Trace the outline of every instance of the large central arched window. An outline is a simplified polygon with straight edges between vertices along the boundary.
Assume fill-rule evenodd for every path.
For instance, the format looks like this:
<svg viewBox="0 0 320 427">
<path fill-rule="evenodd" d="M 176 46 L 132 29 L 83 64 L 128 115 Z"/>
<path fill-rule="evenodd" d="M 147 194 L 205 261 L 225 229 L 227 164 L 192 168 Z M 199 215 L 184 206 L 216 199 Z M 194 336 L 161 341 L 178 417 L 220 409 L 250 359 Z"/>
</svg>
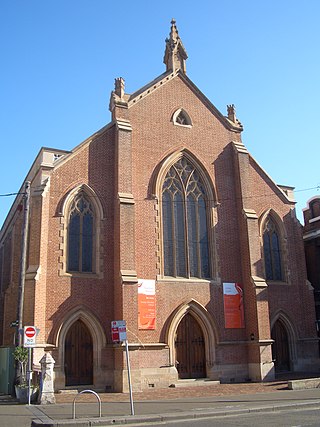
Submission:
<svg viewBox="0 0 320 427">
<path fill-rule="evenodd" d="M 183 157 L 170 167 L 165 177 L 162 189 L 163 247 L 164 274 L 165 276 L 183 277 L 210 278 L 210 272 L 208 234 L 205 190 L 199 175 L 193 166 Z"/>
<path fill-rule="evenodd" d="M 68 257 L 67 268 L 69 272 L 85 272 L 83 273 L 93 272 L 93 259 L 94 253 L 93 249 L 94 239 L 94 211 L 89 199 L 84 192 L 80 192 L 74 199 L 71 205 L 68 224 Z"/>
</svg>

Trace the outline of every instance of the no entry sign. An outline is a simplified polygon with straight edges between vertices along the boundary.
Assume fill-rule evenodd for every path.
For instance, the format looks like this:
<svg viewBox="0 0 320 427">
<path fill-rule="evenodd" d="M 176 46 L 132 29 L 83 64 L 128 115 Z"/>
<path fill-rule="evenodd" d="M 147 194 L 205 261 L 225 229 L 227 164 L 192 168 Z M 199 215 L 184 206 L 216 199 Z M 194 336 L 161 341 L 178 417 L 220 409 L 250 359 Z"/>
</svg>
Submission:
<svg viewBox="0 0 320 427">
<path fill-rule="evenodd" d="M 24 329 L 24 347 L 35 347 L 36 345 L 37 328 L 34 326 L 25 326 Z"/>
</svg>

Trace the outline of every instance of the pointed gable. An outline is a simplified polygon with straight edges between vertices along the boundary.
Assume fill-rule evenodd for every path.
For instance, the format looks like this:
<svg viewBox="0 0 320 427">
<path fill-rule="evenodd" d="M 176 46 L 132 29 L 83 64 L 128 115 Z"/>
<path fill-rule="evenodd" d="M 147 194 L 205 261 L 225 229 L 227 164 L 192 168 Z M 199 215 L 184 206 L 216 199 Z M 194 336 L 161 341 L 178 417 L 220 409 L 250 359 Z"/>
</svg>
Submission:
<svg viewBox="0 0 320 427">
<path fill-rule="evenodd" d="M 124 93 L 124 80 L 122 77 L 115 79 L 115 88 L 111 94 L 109 107 L 114 121 L 118 115 L 124 116 L 124 109 L 128 109 L 141 101 L 150 95 L 162 88 L 173 80 L 180 78 L 191 91 L 200 101 L 218 120 L 226 129 L 238 133 L 242 132 L 243 127 L 240 121 L 236 118 L 234 105 L 228 106 L 228 115 L 224 116 L 186 75 L 186 69 L 185 62 L 188 56 L 182 42 L 177 29 L 176 22 L 173 18 L 171 22 L 171 30 L 169 36 L 166 40 L 166 46 L 164 58 L 164 62 L 166 66 L 166 71 L 144 86 L 131 94 Z M 119 107 L 118 114 L 116 112 L 117 107 Z"/>
</svg>

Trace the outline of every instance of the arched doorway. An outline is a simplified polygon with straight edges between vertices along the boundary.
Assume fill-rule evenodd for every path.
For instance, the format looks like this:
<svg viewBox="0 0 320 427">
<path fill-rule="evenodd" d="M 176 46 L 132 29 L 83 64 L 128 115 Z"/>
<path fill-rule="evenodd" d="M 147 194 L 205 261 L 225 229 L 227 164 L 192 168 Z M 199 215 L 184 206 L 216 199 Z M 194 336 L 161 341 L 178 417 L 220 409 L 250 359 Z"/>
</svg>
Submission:
<svg viewBox="0 0 320 427">
<path fill-rule="evenodd" d="M 188 312 L 182 319 L 178 326 L 175 339 L 176 361 L 176 365 L 180 379 L 195 378 L 202 378 L 206 377 L 206 367 L 205 346 L 205 342 L 202 330 L 199 324 L 193 316 Z"/>
<path fill-rule="evenodd" d="M 83 385 L 93 384 L 93 344 L 91 335 L 89 330 L 85 324 L 81 319 L 79 319 L 73 323 L 66 334 L 65 345 L 65 368 L 66 386 Z"/>
<path fill-rule="evenodd" d="M 272 348 L 272 357 L 274 361 L 275 371 L 278 372 L 285 372 L 291 370 L 290 362 L 290 358 L 289 341 L 288 334 L 285 325 L 279 318 L 275 323 L 271 331 L 271 337 L 274 341 Z"/>
</svg>

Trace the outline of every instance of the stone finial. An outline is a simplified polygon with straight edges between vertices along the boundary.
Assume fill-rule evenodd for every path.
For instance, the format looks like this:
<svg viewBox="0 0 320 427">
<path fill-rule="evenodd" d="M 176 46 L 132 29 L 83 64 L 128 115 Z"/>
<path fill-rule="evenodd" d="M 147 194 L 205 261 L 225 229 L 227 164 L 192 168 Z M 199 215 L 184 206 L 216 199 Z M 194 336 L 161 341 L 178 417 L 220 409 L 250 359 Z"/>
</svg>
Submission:
<svg viewBox="0 0 320 427">
<path fill-rule="evenodd" d="M 229 105 L 227 105 L 227 109 L 228 119 L 234 123 L 238 122 L 237 121 L 236 116 L 236 112 L 235 105 L 233 104 Z"/>
<path fill-rule="evenodd" d="M 115 79 L 115 89 L 114 91 L 117 96 L 122 100 L 124 97 L 125 86 L 125 82 L 123 78 L 121 77 Z"/>
<path fill-rule="evenodd" d="M 109 110 L 113 113 L 116 105 L 123 105 L 126 103 L 125 86 L 125 80 L 121 77 L 115 79 L 114 86 L 114 90 L 111 92 L 109 104 Z"/>
<path fill-rule="evenodd" d="M 179 69 L 184 73 L 186 73 L 186 66 L 185 62 L 188 57 L 187 53 L 185 49 L 179 36 L 177 28 L 175 19 L 172 19 L 171 24 L 171 30 L 168 38 L 166 38 L 166 46 L 164 58 L 164 62 L 166 65 L 166 71 L 175 71 Z"/>
</svg>

